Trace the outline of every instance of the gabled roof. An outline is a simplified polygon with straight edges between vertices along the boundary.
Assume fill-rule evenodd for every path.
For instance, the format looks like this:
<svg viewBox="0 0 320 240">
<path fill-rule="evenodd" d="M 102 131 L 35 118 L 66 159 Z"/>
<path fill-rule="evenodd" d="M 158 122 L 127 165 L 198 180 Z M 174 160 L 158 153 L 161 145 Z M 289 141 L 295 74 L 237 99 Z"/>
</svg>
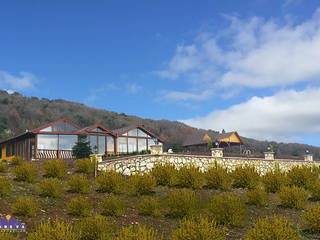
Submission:
<svg viewBox="0 0 320 240">
<path fill-rule="evenodd" d="M 32 133 L 38 133 L 42 130 L 47 128 L 51 126 L 54 126 L 62 122 L 66 122 L 68 123 L 77 129 L 76 131 L 72 131 L 70 132 L 75 132 L 79 130 L 81 128 L 78 125 L 65 118 L 63 119 L 61 119 L 54 122 L 52 122 L 43 126 L 41 126 L 35 129 L 31 130 Z M 53 130 L 52 133 L 54 132 Z"/>
<path fill-rule="evenodd" d="M 104 127 L 104 126 L 100 124 L 97 124 L 83 128 L 79 130 L 78 129 L 78 133 L 105 133 L 109 134 L 113 136 L 116 136 L 116 134 L 110 130 Z M 97 131 L 94 129 L 98 128 L 102 130 L 103 131 Z"/>
<path fill-rule="evenodd" d="M 216 141 L 220 142 L 220 139 L 229 138 L 234 134 L 240 139 L 241 145 L 242 143 L 242 141 L 240 137 L 237 132 L 230 132 L 222 134 L 215 132 L 206 132 L 198 131 L 198 132 L 188 135 L 182 145 L 182 146 L 186 146 L 197 145 L 207 144 L 207 142 L 204 138 L 206 134 L 210 137 L 213 143 Z"/>
<path fill-rule="evenodd" d="M 164 139 L 160 137 L 155 135 L 155 134 L 148 130 L 143 126 L 138 124 L 134 125 L 132 125 L 128 127 L 118 128 L 120 129 L 111 130 L 114 132 L 119 136 L 120 136 L 136 128 L 139 128 L 140 129 L 149 135 L 153 137 L 157 137 L 157 138 L 160 142 L 164 142 Z"/>
</svg>

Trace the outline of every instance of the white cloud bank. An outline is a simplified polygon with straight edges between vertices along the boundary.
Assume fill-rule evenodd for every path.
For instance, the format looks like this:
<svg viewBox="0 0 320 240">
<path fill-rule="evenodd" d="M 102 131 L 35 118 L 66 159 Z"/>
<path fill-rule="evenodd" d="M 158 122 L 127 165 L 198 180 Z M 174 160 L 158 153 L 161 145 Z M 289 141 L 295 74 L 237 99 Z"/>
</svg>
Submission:
<svg viewBox="0 0 320 240">
<path fill-rule="evenodd" d="M 232 106 L 224 110 L 214 111 L 204 117 L 199 117 L 182 121 L 187 124 L 195 127 L 202 128 L 219 130 L 224 129 L 227 131 L 237 130 L 240 135 L 254 138 L 262 140 L 293 141 L 298 140 L 300 134 L 311 133 L 320 134 L 320 88 L 316 89 L 309 89 L 302 91 L 295 91 L 293 90 L 280 92 L 273 96 L 260 98 L 255 96 L 246 102 Z"/>
<path fill-rule="evenodd" d="M 26 72 L 20 72 L 20 76 L 15 76 L 8 73 L 4 71 L 0 71 L 0 88 L 3 89 L 8 88 L 12 91 L 22 91 L 32 89 L 34 88 L 34 84 L 37 80 L 37 79 L 33 74 Z"/>
<path fill-rule="evenodd" d="M 299 24 L 292 24 L 289 22 L 282 24 L 278 23 L 274 20 L 265 20 L 261 18 L 255 17 L 248 20 L 242 20 L 236 17 L 227 17 L 230 21 L 230 26 L 224 31 L 216 33 L 201 33 L 192 44 L 178 46 L 174 55 L 168 63 L 166 68 L 156 73 L 163 78 L 176 79 L 183 81 L 187 80 L 192 86 L 192 92 L 187 92 L 183 100 L 188 99 L 195 100 L 194 94 L 200 94 L 208 89 L 212 92 L 222 88 L 236 88 L 240 86 L 246 88 L 261 88 L 277 86 L 292 86 L 300 82 L 320 81 L 320 9 L 318 9 L 311 18 Z M 171 93 L 165 92 L 165 96 L 175 99 L 172 95 L 177 95 L 177 100 L 182 93 Z M 208 99 L 213 94 L 206 94 Z"/>
</svg>

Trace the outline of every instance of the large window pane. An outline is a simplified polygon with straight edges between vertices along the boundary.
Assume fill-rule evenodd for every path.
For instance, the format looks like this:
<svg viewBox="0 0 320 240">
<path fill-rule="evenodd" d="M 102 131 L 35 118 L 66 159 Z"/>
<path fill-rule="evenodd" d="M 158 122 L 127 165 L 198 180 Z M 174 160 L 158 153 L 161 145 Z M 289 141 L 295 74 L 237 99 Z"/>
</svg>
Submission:
<svg viewBox="0 0 320 240">
<path fill-rule="evenodd" d="M 128 136 L 137 136 L 137 129 L 136 128 L 128 132 Z"/>
<path fill-rule="evenodd" d="M 58 150 L 58 135 L 50 135 L 44 134 L 40 134 L 38 135 L 37 144 L 37 148 L 40 149 L 54 150 Z"/>
<path fill-rule="evenodd" d="M 93 153 L 96 153 L 98 151 L 97 140 L 97 136 L 95 136 L 89 135 L 90 146 Z"/>
<path fill-rule="evenodd" d="M 147 139 L 138 139 L 138 151 L 147 150 Z"/>
<path fill-rule="evenodd" d="M 114 138 L 110 136 L 107 136 L 107 151 L 110 152 L 114 152 Z"/>
<path fill-rule="evenodd" d="M 152 137 L 150 136 L 149 136 L 144 132 L 142 130 L 138 129 L 138 136 L 145 137 Z"/>
<path fill-rule="evenodd" d="M 105 136 L 99 136 L 99 144 L 98 153 L 101 154 L 105 154 L 106 149 L 105 148 Z"/>
<path fill-rule="evenodd" d="M 148 139 L 148 148 L 150 151 L 150 146 L 153 145 L 155 145 L 156 144 L 154 140 L 152 139 Z"/>
<path fill-rule="evenodd" d="M 61 122 L 53 126 L 53 131 L 56 132 L 64 132 L 65 130 L 65 122 L 63 122 L 65 121 Z"/>
<path fill-rule="evenodd" d="M 78 139 L 77 135 L 59 135 L 59 149 L 62 150 L 72 150 L 72 147 L 76 144 Z"/>
<path fill-rule="evenodd" d="M 66 131 L 70 132 L 77 131 L 77 127 L 76 129 L 74 126 L 67 122 L 66 124 L 68 125 L 66 125 L 67 127 Z"/>
<path fill-rule="evenodd" d="M 128 152 L 133 152 L 137 151 L 137 149 L 136 138 L 128 138 Z"/>
<path fill-rule="evenodd" d="M 119 137 L 118 140 L 118 152 L 127 152 L 127 138 L 123 137 Z"/>
<path fill-rule="evenodd" d="M 42 132 L 52 132 L 52 126 L 50 126 L 41 130 L 39 131 Z"/>
</svg>

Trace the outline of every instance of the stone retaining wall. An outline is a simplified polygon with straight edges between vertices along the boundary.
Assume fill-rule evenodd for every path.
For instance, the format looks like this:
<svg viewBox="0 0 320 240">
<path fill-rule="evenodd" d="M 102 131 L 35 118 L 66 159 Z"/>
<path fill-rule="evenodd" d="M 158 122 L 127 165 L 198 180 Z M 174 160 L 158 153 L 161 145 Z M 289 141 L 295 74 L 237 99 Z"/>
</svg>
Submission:
<svg viewBox="0 0 320 240">
<path fill-rule="evenodd" d="M 314 162 L 298 160 L 283 159 L 269 160 L 254 158 L 226 157 L 198 156 L 185 155 L 167 154 L 160 154 L 158 155 L 143 155 L 127 157 L 119 159 L 100 162 L 98 165 L 98 170 L 101 171 L 114 170 L 122 173 L 125 175 L 131 175 L 140 172 L 144 173 L 149 171 L 153 168 L 155 164 L 168 162 L 174 164 L 178 168 L 184 165 L 189 165 L 191 164 L 199 167 L 203 171 L 216 164 L 223 166 L 232 171 L 238 166 L 242 166 L 246 164 L 254 166 L 262 176 L 266 172 L 278 168 L 286 172 L 294 166 L 299 165 L 315 166 L 320 167 L 320 162 Z"/>
</svg>

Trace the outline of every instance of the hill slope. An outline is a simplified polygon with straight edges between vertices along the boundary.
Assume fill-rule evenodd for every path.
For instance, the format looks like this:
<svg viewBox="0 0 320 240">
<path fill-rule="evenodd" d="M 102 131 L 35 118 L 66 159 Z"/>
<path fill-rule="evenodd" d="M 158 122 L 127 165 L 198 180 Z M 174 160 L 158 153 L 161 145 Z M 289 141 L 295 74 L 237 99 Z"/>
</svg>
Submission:
<svg viewBox="0 0 320 240">
<path fill-rule="evenodd" d="M 114 129 L 132 125 L 137 123 L 142 124 L 156 134 L 166 139 L 165 149 L 169 147 L 178 150 L 185 136 L 196 131 L 205 131 L 205 130 L 193 128 L 183 123 L 176 121 L 161 120 L 143 119 L 136 116 L 130 116 L 123 113 L 118 113 L 105 110 L 92 108 L 79 103 L 62 100 L 39 99 L 36 97 L 25 97 L 18 93 L 9 94 L 5 91 L 0 90 L 0 141 L 18 134 L 22 133 L 27 129 L 33 129 L 53 121 L 63 118 L 67 118 L 76 123 L 82 127 L 94 124 L 99 123 L 110 129 Z M 292 155 L 297 156 L 303 155 L 306 148 L 309 148 L 310 152 L 314 153 L 317 159 L 319 156 L 320 148 L 301 144 L 288 144 L 271 142 L 279 155 L 288 156 Z M 250 149 L 253 154 L 259 154 L 265 151 L 270 142 L 264 141 L 259 141 L 247 138 L 243 138 L 246 149 Z"/>
</svg>

